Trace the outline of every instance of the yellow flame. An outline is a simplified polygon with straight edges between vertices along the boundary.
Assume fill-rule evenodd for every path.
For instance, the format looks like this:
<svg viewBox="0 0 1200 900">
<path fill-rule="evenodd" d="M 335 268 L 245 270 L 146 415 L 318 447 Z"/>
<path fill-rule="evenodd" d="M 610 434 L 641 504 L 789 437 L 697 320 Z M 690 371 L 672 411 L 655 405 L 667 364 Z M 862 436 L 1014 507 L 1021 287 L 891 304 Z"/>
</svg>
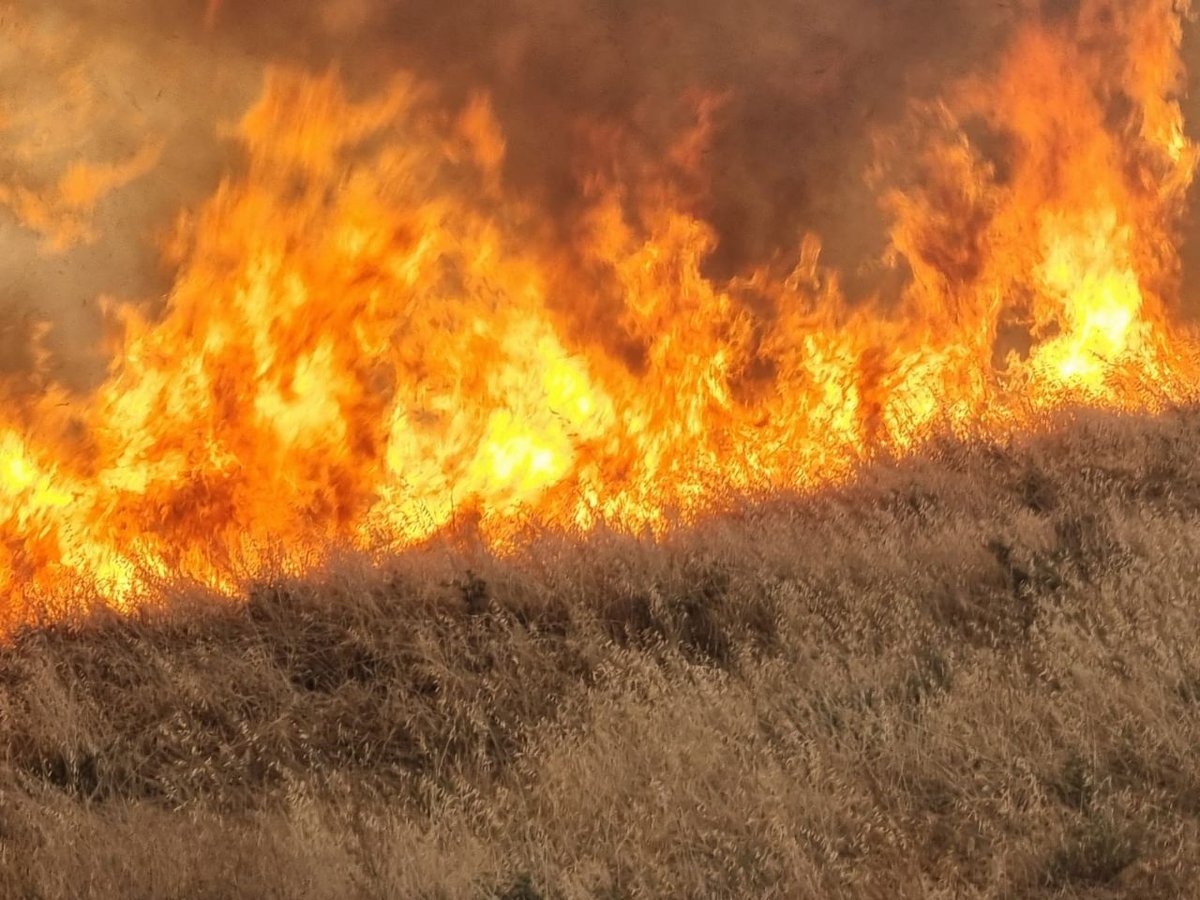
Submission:
<svg viewBox="0 0 1200 900">
<path fill-rule="evenodd" d="M 979 433 L 1022 426 L 1038 411 L 1084 401 L 1128 410 L 1195 396 L 1197 342 L 1171 322 L 1164 292 L 1176 281 L 1175 231 L 1197 160 L 1178 106 L 1180 11 L 1168 0 L 1129 4 L 1105 18 L 1086 0 L 1074 25 L 1033 25 L 1019 35 L 997 70 L 912 110 L 923 143 L 911 160 L 921 177 L 883 196 L 894 220 L 890 258 L 913 272 L 899 309 L 846 303 L 813 235 L 803 239 L 794 269 L 781 276 L 773 264 L 723 282 L 705 273 L 716 240 L 663 171 L 699 171 L 717 102 L 702 103 L 698 129 L 682 138 L 662 171 L 644 163 L 629 184 L 594 174 L 586 180 L 591 207 L 568 250 L 548 239 L 535 211 L 504 187 L 505 140 L 485 99 L 475 96 L 457 119 L 432 115 L 420 87 L 400 78 L 369 100 L 349 100 L 335 77 L 276 71 L 238 129 L 248 160 L 245 175 L 228 179 L 171 242 L 181 266 L 164 315 L 153 323 L 126 309 L 124 336 L 108 379 L 74 416 L 53 416 L 40 407 L 0 428 L 0 588 L 15 604 L 85 584 L 117 603 L 133 602 L 158 579 L 179 571 L 226 591 L 273 559 L 299 568 L 339 542 L 366 548 L 411 545 L 467 519 L 501 544 L 531 520 L 568 528 L 658 528 L 719 507 L 730 493 L 809 486 L 844 477 L 876 450 L 912 451 L 938 427 Z M 95 180 L 76 170 L 59 186 L 68 206 L 83 207 L 141 167 L 142 160 Z M 970 118 L 1003 135 L 1012 150 L 1001 173 L 959 125 Z M 1133 110 L 1117 122 L 1107 104 L 1119 91 Z M 1005 346 L 1004 327 L 1023 332 L 1023 346 Z"/>
</svg>

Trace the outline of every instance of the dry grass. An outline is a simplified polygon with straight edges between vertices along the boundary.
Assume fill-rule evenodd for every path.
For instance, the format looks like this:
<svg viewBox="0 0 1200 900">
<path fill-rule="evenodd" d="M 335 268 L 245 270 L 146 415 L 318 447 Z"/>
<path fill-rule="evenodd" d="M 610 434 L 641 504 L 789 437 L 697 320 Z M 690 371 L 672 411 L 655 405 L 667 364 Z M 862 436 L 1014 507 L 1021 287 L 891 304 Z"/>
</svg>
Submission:
<svg viewBox="0 0 1200 900">
<path fill-rule="evenodd" d="M 1094 416 L 1016 447 L 941 445 L 917 461 L 876 467 L 855 486 L 804 500 L 778 499 L 676 534 L 661 544 L 604 534 L 581 544 L 545 536 L 521 558 L 503 561 L 469 550 L 427 550 L 375 567 L 348 560 L 317 582 L 264 584 L 241 606 L 183 598 L 132 619 L 103 617 L 25 632 L 0 657 L 0 896 L 19 898 L 278 897 L 282 898 L 983 897 L 1200 897 L 1200 414 L 1180 413 L 1150 421 Z"/>
</svg>

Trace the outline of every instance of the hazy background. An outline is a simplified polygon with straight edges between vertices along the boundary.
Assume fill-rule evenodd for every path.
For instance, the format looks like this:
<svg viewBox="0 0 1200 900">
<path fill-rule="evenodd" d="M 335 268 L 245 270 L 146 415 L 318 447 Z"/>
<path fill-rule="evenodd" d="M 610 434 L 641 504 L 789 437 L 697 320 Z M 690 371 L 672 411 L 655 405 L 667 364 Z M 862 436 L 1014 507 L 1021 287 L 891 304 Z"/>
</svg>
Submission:
<svg viewBox="0 0 1200 900">
<path fill-rule="evenodd" d="M 689 122 L 695 90 L 726 93 L 708 163 L 714 183 L 702 213 L 716 226 L 722 243 L 710 266 L 720 275 L 794 248 L 805 230 L 822 235 L 826 260 L 842 269 L 851 295 L 867 295 L 878 280 L 884 224 L 863 174 L 872 160 L 870 134 L 902 115 L 906 98 L 930 96 L 956 76 L 983 67 L 1036 2 L 909 0 L 519 0 L 327 0 L 303 4 L 287 0 L 0 0 L 0 187 L 0 291 L 0 368 L 28 367 L 31 328 L 49 319 L 54 375 L 82 388 L 102 373 L 100 295 L 154 304 L 171 284 L 156 247 L 180 209 L 200 204 L 237 160 L 236 148 L 218 133 L 258 97 L 265 65 L 281 61 L 319 72 L 336 65 L 354 91 L 366 93 L 391 71 L 406 70 L 435 85 L 451 109 L 482 88 L 491 95 L 508 142 L 506 182 L 522 194 L 536 198 L 558 224 L 569 227 L 581 199 L 573 176 L 579 121 L 618 123 L 649 153 L 662 152 Z M 94 198 L 63 196 L 63 175 L 78 161 L 114 168 L 108 192 Z M 32 221 L 30 195 L 49 221 Z M 1070 8 L 1072 0 L 1046 0 L 1058 12 Z"/>
</svg>

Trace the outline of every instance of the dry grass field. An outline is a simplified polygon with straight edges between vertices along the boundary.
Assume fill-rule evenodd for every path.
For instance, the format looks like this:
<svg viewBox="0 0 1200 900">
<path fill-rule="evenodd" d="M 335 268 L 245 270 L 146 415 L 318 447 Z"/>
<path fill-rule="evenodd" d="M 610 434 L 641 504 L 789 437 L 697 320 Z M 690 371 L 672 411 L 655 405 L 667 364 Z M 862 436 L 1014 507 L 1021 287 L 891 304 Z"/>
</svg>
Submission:
<svg viewBox="0 0 1200 900">
<path fill-rule="evenodd" d="M 654 541 L 606 534 L 581 542 L 543 535 L 515 558 L 445 545 L 373 563 L 347 558 L 313 581 L 263 584 L 238 604 L 179 593 L 160 608 L 126 618 L 97 614 L 22 631 L 0 654 L 0 896 L 16 898 L 637 898 L 1200 897 L 1200 413 L 1182 411 L 1151 419 L 1082 414 L 1012 446 L 940 443 L 916 460 L 877 464 L 852 485 L 805 498 L 774 498 Z"/>
</svg>

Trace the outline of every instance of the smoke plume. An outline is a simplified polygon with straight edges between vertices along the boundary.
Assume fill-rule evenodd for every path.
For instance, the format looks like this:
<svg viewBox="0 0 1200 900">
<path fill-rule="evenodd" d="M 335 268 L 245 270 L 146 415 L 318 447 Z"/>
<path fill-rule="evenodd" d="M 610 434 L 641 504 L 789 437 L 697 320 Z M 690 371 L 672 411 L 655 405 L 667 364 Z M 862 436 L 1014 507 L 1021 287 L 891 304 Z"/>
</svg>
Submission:
<svg viewBox="0 0 1200 900">
<path fill-rule="evenodd" d="M 25 348 L 35 327 L 49 322 L 54 378 L 84 388 L 104 372 L 102 297 L 155 306 L 171 281 L 160 248 L 180 210 L 196 207 L 239 162 L 227 139 L 228 128 L 260 92 L 267 65 L 291 65 L 315 72 L 337 70 L 353 91 L 365 96 L 398 71 L 408 72 L 437 92 L 437 102 L 454 111 L 479 94 L 489 97 L 507 145 L 503 176 L 508 185 L 548 214 L 564 235 L 574 229 L 582 198 L 581 171 L 606 162 L 588 159 L 595 129 L 617 131 L 647 159 L 663 158 L 694 119 L 699 98 L 716 98 L 704 189 L 694 195 L 695 212 L 715 227 L 719 244 L 706 264 L 723 277 L 795 249 L 808 231 L 822 235 L 825 260 L 841 270 L 852 297 L 885 289 L 879 258 L 886 239 L 876 194 L 864 177 L 873 162 L 871 135 L 900 121 L 911 98 L 928 97 L 1003 46 L 1013 24 L 1031 13 L 986 1 L 764 0 L 742 5 L 713 0 L 467 0 L 452 4 L 420 0 L 337 0 L 308 4 L 267 0 L 9 0 L 0 17 L 0 103 L 0 305 L 6 321 L 0 339 Z M 4 353 L 8 369 L 29 353 Z"/>
</svg>

